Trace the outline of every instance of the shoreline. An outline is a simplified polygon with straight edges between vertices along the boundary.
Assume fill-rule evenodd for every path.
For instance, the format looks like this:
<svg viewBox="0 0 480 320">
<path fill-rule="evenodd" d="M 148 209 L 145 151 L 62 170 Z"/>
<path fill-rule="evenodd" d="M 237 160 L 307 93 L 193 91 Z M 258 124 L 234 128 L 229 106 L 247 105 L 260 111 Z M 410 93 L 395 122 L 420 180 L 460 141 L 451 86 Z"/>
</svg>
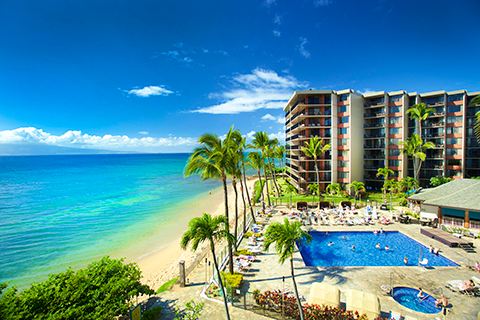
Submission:
<svg viewBox="0 0 480 320">
<path fill-rule="evenodd" d="M 155 291 L 166 282 L 179 276 L 179 266 L 178 262 L 181 260 L 185 261 L 186 270 L 191 270 L 200 262 L 200 258 L 211 252 L 207 243 L 203 243 L 198 247 L 196 252 L 191 251 L 189 247 L 185 250 L 181 249 L 180 244 L 181 238 L 188 226 L 188 221 L 185 221 L 185 226 L 176 239 L 155 251 L 133 260 L 138 264 L 142 273 L 142 282 L 149 285 Z M 200 202 L 197 213 L 189 218 L 200 217 L 205 212 L 209 212 L 212 216 L 223 215 L 225 210 L 223 190 L 222 186 L 212 192 L 205 200 Z M 233 188 L 228 183 L 228 203 L 230 219 L 231 224 L 235 219 L 235 198 Z M 252 198 L 253 187 L 255 182 L 258 178 L 247 177 L 247 188 Z M 243 210 L 243 202 L 241 198 L 240 184 L 237 185 L 239 195 L 238 204 L 238 208 L 239 216 L 242 216 Z M 247 207 L 249 201 L 246 199 Z M 247 220 L 249 215 L 247 210 Z"/>
</svg>

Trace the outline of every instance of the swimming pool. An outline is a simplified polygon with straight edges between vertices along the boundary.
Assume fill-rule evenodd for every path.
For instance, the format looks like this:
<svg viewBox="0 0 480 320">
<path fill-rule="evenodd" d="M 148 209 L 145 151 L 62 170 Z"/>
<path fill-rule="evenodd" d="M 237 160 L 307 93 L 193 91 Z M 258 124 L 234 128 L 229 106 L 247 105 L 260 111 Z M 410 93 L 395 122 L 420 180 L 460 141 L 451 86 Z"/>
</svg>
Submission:
<svg viewBox="0 0 480 320">
<path fill-rule="evenodd" d="M 301 254 L 306 265 L 319 267 L 322 266 L 405 266 L 403 258 L 408 257 L 408 262 L 406 266 L 418 266 L 420 251 L 420 247 L 422 252 L 421 259 L 428 258 L 428 266 L 458 266 L 457 264 L 441 255 L 435 255 L 429 252 L 429 248 L 421 244 L 398 231 L 387 231 L 376 235 L 372 232 L 356 231 L 349 231 L 345 232 L 328 232 L 328 236 L 325 232 L 310 232 L 313 238 L 312 242 L 299 248 Z M 375 248 L 380 243 L 380 249 Z M 384 250 L 387 245 L 390 250 Z M 350 248 L 355 245 L 355 249 Z"/>
<path fill-rule="evenodd" d="M 394 287 L 393 293 L 393 297 L 395 301 L 408 308 L 415 311 L 425 313 L 432 314 L 440 312 L 443 308 L 436 308 L 435 303 L 436 299 L 424 292 L 424 296 L 419 298 L 418 296 L 419 290 L 417 289 L 406 287 Z"/>
</svg>

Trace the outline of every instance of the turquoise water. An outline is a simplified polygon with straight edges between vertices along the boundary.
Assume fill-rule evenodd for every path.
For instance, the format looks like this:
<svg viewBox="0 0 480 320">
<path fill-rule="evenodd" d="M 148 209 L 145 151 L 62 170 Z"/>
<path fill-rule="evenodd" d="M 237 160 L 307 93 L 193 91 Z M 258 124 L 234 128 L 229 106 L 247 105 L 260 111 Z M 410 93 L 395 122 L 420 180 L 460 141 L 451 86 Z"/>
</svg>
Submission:
<svg viewBox="0 0 480 320">
<path fill-rule="evenodd" d="M 183 170 L 189 154 L 137 154 L 133 155 L 87 155 L 0 157 L 0 282 L 11 280 L 10 285 L 16 284 L 21 288 L 33 282 L 44 280 L 48 274 L 63 271 L 69 267 L 81 267 L 106 255 L 114 257 L 125 257 L 129 260 L 136 259 L 166 245 L 178 237 L 192 216 L 200 214 L 199 201 L 209 201 L 208 191 L 222 186 L 219 182 L 210 181 L 200 182 L 198 175 L 183 179 Z"/>
<path fill-rule="evenodd" d="M 441 312 L 443 308 L 436 308 L 435 303 L 436 299 L 432 296 L 428 295 L 428 293 L 424 293 L 422 297 L 417 297 L 420 291 L 417 289 L 406 287 L 394 287 L 393 292 L 393 297 L 395 301 L 408 308 L 415 311 L 425 313 L 432 314 Z"/>
<path fill-rule="evenodd" d="M 421 248 L 421 259 L 427 259 L 429 263 L 425 266 L 458 266 L 457 264 L 441 255 L 435 255 L 425 246 L 405 235 L 400 232 L 394 231 L 387 231 L 376 235 L 372 232 L 368 232 L 350 231 L 351 232 L 329 232 L 327 236 L 325 232 L 310 232 L 313 239 L 311 243 L 300 247 L 300 252 L 306 265 L 310 266 L 418 266 Z M 406 265 L 403 260 L 406 256 L 408 260 Z M 380 243 L 380 249 L 375 248 Z M 384 250 L 387 245 L 390 250 Z M 353 245 L 356 249 L 351 249 Z"/>
</svg>

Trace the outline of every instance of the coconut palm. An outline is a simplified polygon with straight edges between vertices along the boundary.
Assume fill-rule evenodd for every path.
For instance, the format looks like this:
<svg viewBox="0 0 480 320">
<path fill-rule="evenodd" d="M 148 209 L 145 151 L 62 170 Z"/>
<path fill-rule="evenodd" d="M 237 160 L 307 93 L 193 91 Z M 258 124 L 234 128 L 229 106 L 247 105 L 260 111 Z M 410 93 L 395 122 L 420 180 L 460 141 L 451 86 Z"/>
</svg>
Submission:
<svg viewBox="0 0 480 320">
<path fill-rule="evenodd" d="M 276 170 L 274 160 L 276 157 L 275 153 L 275 149 L 278 145 L 279 144 L 277 139 L 273 139 L 269 141 L 271 142 L 267 148 L 267 154 L 269 162 L 270 171 L 272 172 L 273 180 L 273 182 L 276 188 L 278 197 L 281 197 L 281 190 L 277 183 Z"/>
<path fill-rule="evenodd" d="M 420 104 L 416 104 L 409 108 L 406 112 L 410 115 L 410 119 L 415 120 L 416 120 L 416 127 L 421 138 L 422 136 L 422 121 L 425 121 L 430 115 L 434 113 L 434 109 L 432 108 L 426 107 L 428 106 L 424 103 L 418 103 Z"/>
<path fill-rule="evenodd" d="M 366 190 L 363 182 L 353 181 L 350 185 L 350 189 L 353 188 L 355 192 L 354 199 L 354 206 L 356 209 L 356 205 L 357 197 L 358 193 L 362 190 Z"/>
<path fill-rule="evenodd" d="M 241 167 L 243 175 L 243 181 L 242 194 L 244 190 L 248 201 L 252 219 L 255 224 L 256 222 L 252 204 L 247 185 L 246 172 L 245 174 L 246 161 L 244 151 L 245 153 L 246 145 L 246 137 L 242 137 L 242 138 L 239 143 L 239 147 L 238 151 L 240 155 Z M 246 231 L 244 225 L 244 232 Z M 245 203 L 245 198 L 244 201 Z"/>
<path fill-rule="evenodd" d="M 249 148 L 253 148 L 259 150 L 260 150 L 263 160 L 263 165 L 265 180 L 266 194 L 267 192 L 268 205 L 270 206 L 271 204 L 268 187 L 268 183 L 266 169 L 265 159 L 268 161 L 267 151 L 270 141 L 266 132 L 256 132 L 254 135 L 254 139 L 252 140 L 252 144 L 248 145 Z M 263 185 L 262 187 L 262 192 L 263 190 Z"/>
<path fill-rule="evenodd" d="M 257 171 L 259 179 L 262 198 L 263 201 L 265 198 L 263 194 L 263 187 L 265 183 L 262 182 L 261 169 L 264 168 L 265 163 L 264 162 L 262 155 L 258 152 L 254 151 L 256 152 L 250 152 L 247 157 L 248 160 L 247 165 L 253 169 Z M 269 197 L 268 193 L 267 191 L 267 196 L 269 200 Z"/>
<path fill-rule="evenodd" d="M 335 195 L 341 190 L 340 185 L 339 183 L 332 183 L 327 186 L 326 191 L 333 196 L 333 205 L 335 208 Z"/>
<path fill-rule="evenodd" d="M 413 158 L 414 172 L 414 179 L 419 182 L 419 175 L 423 160 L 424 162 L 427 155 L 423 152 L 427 149 L 435 148 L 435 145 L 431 142 L 422 143 L 424 142 L 419 136 L 412 132 L 412 136 L 408 139 L 399 143 L 403 147 L 402 152 L 405 153 Z M 418 159 L 420 161 L 415 161 Z"/>
<path fill-rule="evenodd" d="M 285 146 L 283 145 L 279 145 L 275 147 L 275 157 L 280 160 L 281 167 L 281 171 L 283 174 L 284 170 L 284 160 L 286 152 Z"/>
<path fill-rule="evenodd" d="M 393 170 L 392 170 L 387 167 L 383 168 L 378 168 L 376 176 L 379 177 L 379 176 L 383 176 L 384 180 L 384 197 L 386 197 L 386 195 L 385 184 L 388 179 L 389 175 L 393 175 L 394 174 Z"/>
<path fill-rule="evenodd" d="M 313 195 L 312 206 L 314 206 L 315 199 L 315 195 L 318 194 L 319 194 L 319 188 L 318 184 L 309 184 L 307 187 L 307 188 L 312 194 Z M 319 203 L 318 207 L 320 207 L 320 195 L 319 198 Z"/>
<path fill-rule="evenodd" d="M 306 156 L 313 159 L 315 164 L 316 174 L 317 178 L 318 190 L 321 190 L 320 185 L 319 169 L 319 165 L 318 158 L 319 158 L 327 151 L 331 148 L 331 144 L 327 144 L 323 145 L 323 139 L 319 140 L 317 136 L 313 136 L 310 140 L 305 142 L 305 146 L 301 148 L 303 149 L 302 150 Z"/>
<path fill-rule="evenodd" d="M 288 194 L 289 192 L 290 196 L 290 207 L 292 204 L 292 195 L 295 194 L 295 195 L 297 194 L 297 190 L 294 186 L 289 183 L 286 184 L 286 190 Z"/>
<path fill-rule="evenodd" d="M 474 128 L 475 133 L 478 143 L 480 143 L 480 111 L 477 111 L 475 117 L 476 115 L 476 118 Z M 480 95 L 479 95 L 472 99 L 469 105 L 471 106 L 476 105 L 480 105 Z"/>
<path fill-rule="evenodd" d="M 304 320 L 303 308 L 299 296 L 294 274 L 293 253 L 294 253 L 296 244 L 301 245 L 311 242 L 312 236 L 301 229 L 301 223 L 297 221 L 291 223 L 286 217 L 283 224 L 279 222 L 272 223 L 267 229 L 264 236 L 264 248 L 267 252 L 271 244 L 275 243 L 275 252 L 279 257 L 279 261 L 282 265 L 287 259 L 290 259 L 291 272 L 294 290 L 299 310 L 300 318 Z"/>
<path fill-rule="evenodd" d="M 235 241 L 234 237 L 228 231 L 228 218 L 225 216 L 219 216 L 213 217 L 207 213 L 203 213 L 203 217 L 197 217 L 190 220 L 187 231 L 183 235 L 181 241 L 181 247 L 185 250 L 190 243 L 192 244 L 191 251 L 196 251 L 199 245 L 205 241 L 209 242 L 218 279 L 218 284 L 221 290 L 224 302 L 227 319 L 230 319 L 229 314 L 226 292 L 223 285 L 215 253 L 215 241 L 225 239 L 230 243 Z"/>
<path fill-rule="evenodd" d="M 195 174 L 202 176 L 202 181 L 209 179 L 216 179 L 222 182 L 224 193 L 225 215 L 229 222 L 228 200 L 227 179 L 227 175 L 229 171 L 233 166 L 232 136 L 234 131 L 232 126 L 226 136 L 224 140 L 223 140 L 214 134 L 207 133 L 201 136 L 197 142 L 201 145 L 195 148 L 194 152 L 189 158 L 184 171 L 184 176 L 186 177 Z M 229 269 L 230 273 L 233 273 L 233 254 L 231 245 L 229 245 Z M 227 232 L 230 225 L 227 222 Z"/>
</svg>

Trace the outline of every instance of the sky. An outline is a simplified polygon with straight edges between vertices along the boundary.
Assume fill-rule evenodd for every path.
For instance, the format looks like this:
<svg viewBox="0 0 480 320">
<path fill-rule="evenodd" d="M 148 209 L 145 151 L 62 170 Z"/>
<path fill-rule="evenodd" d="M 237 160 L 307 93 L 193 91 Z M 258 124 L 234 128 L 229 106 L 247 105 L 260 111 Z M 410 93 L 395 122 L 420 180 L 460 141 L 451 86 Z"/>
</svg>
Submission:
<svg viewBox="0 0 480 320">
<path fill-rule="evenodd" d="M 464 89 L 470 92 L 480 91 L 480 18 L 480 0 L 303 0 L 293 1 L 271 0 L 214 1 L 154 0 L 1 0 L 0 5 L 0 155 L 3 145 L 64 147 L 132 152 L 191 152 L 202 133 L 214 133 L 222 137 L 232 125 L 250 139 L 255 131 L 264 131 L 284 143 L 284 106 L 295 90 L 333 90 L 352 89 L 358 92 L 393 91 L 423 92 Z"/>
</svg>

